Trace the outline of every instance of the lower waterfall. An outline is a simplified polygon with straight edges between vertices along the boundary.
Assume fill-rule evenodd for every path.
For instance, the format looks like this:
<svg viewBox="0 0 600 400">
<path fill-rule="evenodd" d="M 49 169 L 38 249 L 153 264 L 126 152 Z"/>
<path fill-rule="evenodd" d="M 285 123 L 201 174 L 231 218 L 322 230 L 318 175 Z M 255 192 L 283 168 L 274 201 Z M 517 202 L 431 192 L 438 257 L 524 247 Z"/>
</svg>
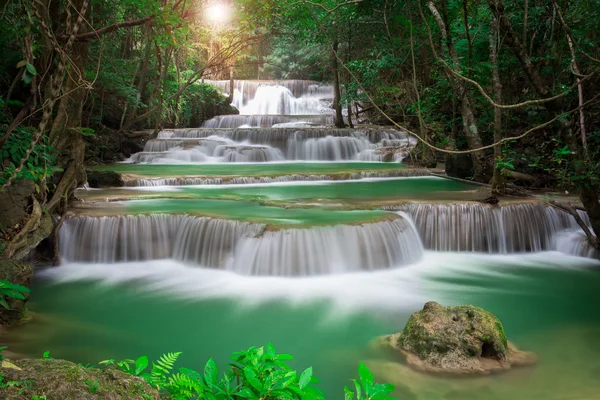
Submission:
<svg viewBox="0 0 600 400">
<path fill-rule="evenodd" d="M 577 227 L 574 219 L 565 213 L 539 203 L 512 204 L 499 207 L 481 204 L 410 204 L 391 208 L 404 211 L 411 216 L 423 241 L 425 248 L 440 251 L 472 251 L 494 253 L 536 252 L 556 249 L 556 235 L 564 230 Z M 588 217 L 582 214 L 584 221 Z"/>
<path fill-rule="evenodd" d="M 388 268 L 417 262 L 421 258 L 423 250 L 419 236 L 411 220 L 400 215 L 396 219 L 355 225 L 339 225 L 301 229 L 266 230 L 266 225 L 186 215 L 155 214 L 151 215 L 93 217 L 89 216 L 67 216 L 59 232 L 59 244 L 60 252 L 65 261 L 77 262 L 109 263 L 170 258 L 205 267 L 226 269 L 242 274 L 253 275 L 305 276 Z"/>
</svg>

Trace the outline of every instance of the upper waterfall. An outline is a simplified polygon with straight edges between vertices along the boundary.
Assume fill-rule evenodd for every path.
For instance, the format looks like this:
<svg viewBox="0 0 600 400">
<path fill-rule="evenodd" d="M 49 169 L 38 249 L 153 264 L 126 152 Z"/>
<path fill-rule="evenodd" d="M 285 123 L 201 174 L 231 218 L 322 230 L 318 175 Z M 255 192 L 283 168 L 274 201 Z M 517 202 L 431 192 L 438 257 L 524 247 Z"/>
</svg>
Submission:
<svg viewBox="0 0 600 400">
<path fill-rule="evenodd" d="M 256 81 L 234 80 L 232 105 L 239 110 L 240 116 L 220 116 L 204 122 L 203 126 L 208 128 L 269 127 L 278 124 L 291 124 L 298 125 L 331 123 L 333 111 L 331 107 L 333 95 L 333 89 L 331 85 L 322 85 L 315 81 L 295 80 L 273 81 Z M 226 94 L 231 93 L 230 81 L 206 81 Z M 290 116 L 297 116 L 297 118 L 290 118 Z"/>
</svg>

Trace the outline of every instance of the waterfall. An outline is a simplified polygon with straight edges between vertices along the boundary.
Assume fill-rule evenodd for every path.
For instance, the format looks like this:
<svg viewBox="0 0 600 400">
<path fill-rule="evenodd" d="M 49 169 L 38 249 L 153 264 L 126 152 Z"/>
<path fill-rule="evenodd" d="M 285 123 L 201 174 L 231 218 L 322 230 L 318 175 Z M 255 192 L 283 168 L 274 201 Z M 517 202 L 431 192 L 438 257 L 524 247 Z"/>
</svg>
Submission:
<svg viewBox="0 0 600 400">
<path fill-rule="evenodd" d="M 217 266 L 222 264 L 226 255 L 240 236 L 258 234 L 263 231 L 264 225 L 191 216 L 186 214 L 173 215 L 169 214 L 155 214 L 151 215 L 90 217 L 86 216 L 72 216 L 66 218 L 59 232 L 60 254 L 66 261 L 109 263 L 169 258 L 191 262 L 207 266 Z"/>
<path fill-rule="evenodd" d="M 559 233 L 556 238 L 556 247 L 558 251 L 575 256 L 596 259 L 600 258 L 599 250 L 591 246 L 585 234 L 580 230 L 571 229 L 564 232 Z"/>
<path fill-rule="evenodd" d="M 404 211 L 412 217 L 426 248 L 441 251 L 473 251 L 493 253 L 533 252 L 556 249 L 555 238 L 557 233 L 576 226 L 574 219 L 567 214 L 546 206 L 542 203 L 509 204 L 500 207 L 482 204 L 409 204 L 392 208 Z"/>
<path fill-rule="evenodd" d="M 256 95 L 260 88 L 269 87 L 282 87 L 288 90 L 294 98 L 299 98 L 305 96 L 309 96 L 326 99 L 333 99 L 333 88 L 329 85 L 320 85 L 317 81 L 297 80 L 288 80 L 274 81 L 270 80 L 256 81 L 234 80 L 234 96 L 232 104 L 240 110 L 257 96 Z M 229 95 L 230 89 L 230 80 L 224 80 L 222 81 L 204 81 L 216 87 L 225 94 Z"/>
<path fill-rule="evenodd" d="M 310 229 L 292 229 L 277 231 L 267 231 L 260 237 L 244 238 L 237 247 L 232 260 L 226 268 L 245 275 L 281 275 L 285 276 L 298 275 L 314 275 L 379 269 L 409 264 L 415 262 L 421 258 L 423 250 L 418 234 L 409 219 L 399 218 L 392 221 L 385 221 L 355 226 L 349 225 L 341 225 L 330 227 L 318 227 Z"/>
<path fill-rule="evenodd" d="M 222 268 L 249 275 L 269 275 L 302 276 L 388 268 L 415 262 L 422 257 L 422 244 L 411 220 L 400 215 L 397 219 L 356 225 L 340 225 L 300 229 L 266 230 L 266 225 L 186 215 L 154 214 L 149 215 L 97 217 L 87 216 L 71 216 L 66 218 L 59 232 L 59 244 L 62 257 L 67 261 L 109 263 L 170 258 L 211 268 Z"/>
<path fill-rule="evenodd" d="M 282 114 L 289 115 L 303 115 L 331 113 L 334 111 L 325 102 L 321 100 L 319 95 L 310 94 L 299 97 L 295 97 L 290 89 L 280 85 L 275 86 L 259 86 L 252 100 L 243 105 L 239 108 L 241 114 L 256 115 L 278 115 Z"/>
<path fill-rule="evenodd" d="M 163 163 L 242 162 L 264 162 L 290 160 L 323 161 L 342 161 L 346 160 L 369 161 L 400 161 L 407 156 L 408 152 L 415 142 L 405 132 L 387 129 L 378 129 L 282 128 L 241 128 L 223 129 L 199 128 L 159 132 L 159 139 L 148 140 L 143 152 L 132 155 L 130 162 Z"/>
<path fill-rule="evenodd" d="M 334 121 L 334 117 L 330 115 L 306 115 L 302 116 L 284 115 L 220 115 L 204 122 L 202 126 L 205 128 L 238 128 L 242 126 L 251 127 L 270 128 L 276 125 L 295 123 L 304 123 L 320 125 L 331 125 Z"/>
<path fill-rule="evenodd" d="M 159 178 L 143 178 L 125 179 L 125 186 L 171 186 L 194 185 L 244 184 L 254 184 L 299 181 L 345 180 L 354 180 L 368 178 L 385 178 L 398 177 L 429 176 L 429 171 L 425 169 L 419 169 L 407 168 L 395 170 L 378 172 L 379 171 L 366 171 L 347 174 L 318 175 L 312 174 L 305 175 L 301 174 L 296 174 L 268 177 L 270 176 L 252 177 L 217 177 L 213 178 L 207 177 L 181 177 Z"/>
</svg>

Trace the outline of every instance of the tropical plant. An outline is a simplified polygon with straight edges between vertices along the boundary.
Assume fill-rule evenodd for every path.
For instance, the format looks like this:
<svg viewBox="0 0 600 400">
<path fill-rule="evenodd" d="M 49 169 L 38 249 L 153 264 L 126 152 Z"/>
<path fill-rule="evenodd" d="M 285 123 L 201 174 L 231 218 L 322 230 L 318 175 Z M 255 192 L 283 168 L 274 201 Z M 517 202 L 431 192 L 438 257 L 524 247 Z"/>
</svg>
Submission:
<svg viewBox="0 0 600 400">
<path fill-rule="evenodd" d="M 166 353 L 152 363 L 152 367 L 148 370 L 149 362 L 147 355 L 134 360 L 117 361 L 113 359 L 100 362 L 100 364 L 113 365 L 127 373 L 142 377 L 152 386 L 176 399 L 216 399 L 220 400 L 239 399 L 271 400 L 282 399 L 317 400 L 325 398 L 323 393 L 313 385 L 319 382 L 313 375 L 312 367 L 306 368 L 300 375 L 285 362 L 294 358 L 288 354 L 277 354 L 273 345 L 269 343 L 266 347 L 252 347 L 245 351 L 232 353 L 233 364 L 220 375 L 218 367 L 212 358 L 208 360 L 202 373 L 186 368 L 179 368 L 178 373 L 173 370 L 181 352 Z M 383 400 L 394 399 L 388 395 L 395 389 L 393 385 L 376 384 L 372 374 L 362 362 L 359 367 L 359 380 L 354 380 L 356 393 L 346 387 L 346 400 L 354 399 L 361 400 Z"/>
<path fill-rule="evenodd" d="M 11 309 L 7 299 L 12 299 L 25 300 L 25 294 L 30 292 L 29 288 L 18 284 L 15 284 L 5 280 L 0 280 L 0 305 L 7 309 Z"/>
</svg>

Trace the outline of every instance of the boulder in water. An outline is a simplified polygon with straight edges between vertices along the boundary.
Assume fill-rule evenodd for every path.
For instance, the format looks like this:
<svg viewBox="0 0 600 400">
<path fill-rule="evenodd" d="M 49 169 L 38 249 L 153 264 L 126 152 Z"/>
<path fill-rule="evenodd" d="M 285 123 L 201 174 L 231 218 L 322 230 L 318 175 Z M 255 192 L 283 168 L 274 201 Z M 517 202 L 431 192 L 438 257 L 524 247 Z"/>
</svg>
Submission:
<svg viewBox="0 0 600 400">
<path fill-rule="evenodd" d="M 39 360 L 20 360 L 2 361 L 0 372 L 6 381 L 28 383 L 21 385 L 9 385 L 0 391 L 5 396 L 1 398 L 20 399 L 30 399 L 34 396 L 45 396 L 50 399 L 159 399 L 159 393 L 150 387 L 142 378 L 130 375 L 112 368 L 102 370 L 94 368 L 86 368 L 69 361 L 54 359 L 41 359 Z"/>
<path fill-rule="evenodd" d="M 421 311 L 415 313 L 411 316 L 402 332 L 381 339 L 383 343 L 405 356 L 408 364 L 417 369 L 429 372 L 460 374 L 484 374 L 496 371 L 509 369 L 513 366 L 535 364 L 536 358 L 533 353 L 519 351 L 515 346 L 508 342 L 501 322 L 495 315 L 478 307 L 468 306 L 445 307 L 435 302 L 428 302 Z"/>
</svg>

